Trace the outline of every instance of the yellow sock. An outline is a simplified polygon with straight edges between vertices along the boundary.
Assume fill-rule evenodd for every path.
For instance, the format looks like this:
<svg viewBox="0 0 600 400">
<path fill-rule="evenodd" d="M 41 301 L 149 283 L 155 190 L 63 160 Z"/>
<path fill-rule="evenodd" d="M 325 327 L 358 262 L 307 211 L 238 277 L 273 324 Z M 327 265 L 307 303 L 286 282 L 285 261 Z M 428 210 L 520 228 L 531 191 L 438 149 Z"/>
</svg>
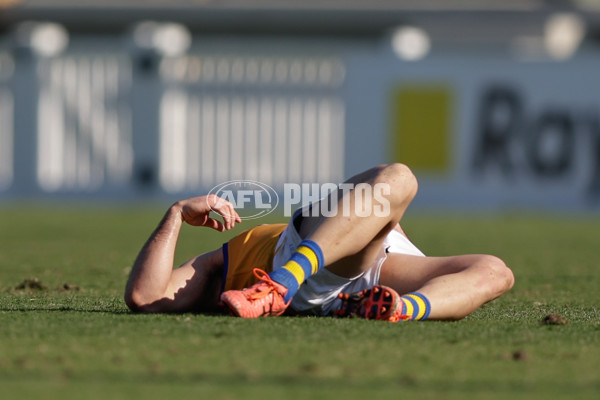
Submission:
<svg viewBox="0 0 600 400">
<path fill-rule="evenodd" d="M 403 310 L 402 314 L 408 316 L 410 320 L 425 320 L 429 315 L 431 308 L 430 303 L 426 297 L 420 293 L 416 292 L 412 292 L 407 294 L 400 297 L 403 303 Z"/>
</svg>

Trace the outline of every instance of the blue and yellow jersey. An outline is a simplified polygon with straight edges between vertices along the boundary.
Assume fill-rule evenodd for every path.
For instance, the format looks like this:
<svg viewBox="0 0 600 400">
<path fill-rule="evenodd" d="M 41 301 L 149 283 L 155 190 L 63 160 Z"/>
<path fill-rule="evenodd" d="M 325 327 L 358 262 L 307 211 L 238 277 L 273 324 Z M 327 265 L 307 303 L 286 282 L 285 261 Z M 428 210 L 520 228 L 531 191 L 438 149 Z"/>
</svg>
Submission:
<svg viewBox="0 0 600 400">
<path fill-rule="evenodd" d="M 224 262 L 223 281 L 223 291 L 232 290 L 240 290 L 251 286 L 258 281 L 253 272 L 253 268 L 259 268 L 270 274 L 273 268 L 272 263 L 275 252 L 276 245 L 280 235 L 285 229 L 288 224 L 271 224 L 267 225 L 261 225 L 245 231 L 233 238 L 227 243 L 223 245 Z"/>
</svg>

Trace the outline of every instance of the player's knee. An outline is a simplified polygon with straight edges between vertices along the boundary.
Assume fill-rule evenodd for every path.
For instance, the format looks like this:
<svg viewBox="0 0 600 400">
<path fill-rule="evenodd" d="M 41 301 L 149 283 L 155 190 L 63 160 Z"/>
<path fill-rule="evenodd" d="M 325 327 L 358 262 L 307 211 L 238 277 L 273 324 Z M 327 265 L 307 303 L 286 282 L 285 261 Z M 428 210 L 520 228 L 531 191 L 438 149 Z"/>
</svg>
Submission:
<svg viewBox="0 0 600 400">
<path fill-rule="evenodd" d="M 391 164 L 383 165 L 379 171 L 374 183 L 384 184 L 388 185 L 390 189 L 389 192 L 390 199 L 403 203 L 410 202 L 416 195 L 418 188 L 418 183 L 415 176 L 409 167 L 401 163 L 393 163 Z"/>
<path fill-rule="evenodd" d="M 510 268 L 498 257 L 490 255 L 483 255 L 479 263 L 483 268 L 483 272 L 491 298 L 495 298 L 498 297 L 512 288 L 514 284 L 514 276 Z"/>
</svg>

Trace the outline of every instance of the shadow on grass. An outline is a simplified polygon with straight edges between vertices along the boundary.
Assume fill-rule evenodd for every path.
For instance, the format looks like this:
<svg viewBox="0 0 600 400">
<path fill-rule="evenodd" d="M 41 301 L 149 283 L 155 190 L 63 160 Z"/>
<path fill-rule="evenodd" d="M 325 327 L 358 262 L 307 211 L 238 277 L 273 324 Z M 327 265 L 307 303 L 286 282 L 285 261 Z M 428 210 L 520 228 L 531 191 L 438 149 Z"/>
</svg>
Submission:
<svg viewBox="0 0 600 400">
<path fill-rule="evenodd" d="M 68 379 L 71 383 L 103 385 L 118 385 L 143 384 L 152 387 L 187 387 L 208 385 L 224 392 L 278 390 L 298 392 L 331 391 L 349 393 L 362 393 L 369 392 L 405 394 L 415 391 L 422 394 L 459 394 L 467 396 L 478 394 L 504 394 L 509 395 L 522 394 L 539 395 L 546 394 L 550 396 L 569 395 L 573 398 L 600 390 L 600 383 L 596 382 L 550 381 L 546 382 L 540 381 L 533 382 L 513 379 L 481 379 L 453 380 L 418 376 L 414 374 L 400 374 L 395 377 L 374 377 L 366 375 L 361 379 L 349 379 L 345 377 L 323 376 L 318 368 L 304 368 L 300 366 L 297 373 L 266 375 L 257 370 L 251 371 L 233 371 L 229 373 L 204 373 L 164 372 L 154 369 L 147 372 L 109 373 L 101 373 L 80 375 L 74 371 L 69 374 Z M 23 376 L 15 376 L 11 383 L 29 380 Z"/>
</svg>

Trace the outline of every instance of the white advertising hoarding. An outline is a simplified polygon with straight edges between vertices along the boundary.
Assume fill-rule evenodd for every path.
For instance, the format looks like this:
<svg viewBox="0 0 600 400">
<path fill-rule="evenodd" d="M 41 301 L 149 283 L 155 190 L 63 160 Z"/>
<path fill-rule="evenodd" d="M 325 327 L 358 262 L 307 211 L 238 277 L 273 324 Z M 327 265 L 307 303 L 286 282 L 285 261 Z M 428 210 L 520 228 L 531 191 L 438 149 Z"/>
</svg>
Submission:
<svg viewBox="0 0 600 400">
<path fill-rule="evenodd" d="M 543 210 L 600 210 L 600 56 L 596 54 L 581 55 L 574 59 L 561 62 L 546 61 L 524 62 L 492 54 L 464 56 L 458 59 L 449 54 L 429 58 L 416 62 L 375 63 L 364 58 L 351 61 L 349 69 L 370 70 L 373 77 L 370 95 L 363 93 L 360 100 L 349 100 L 347 163 L 349 173 L 382 160 L 403 162 L 412 167 L 420 182 L 420 189 L 416 204 L 428 207 L 445 207 L 471 210 L 508 209 Z M 379 145 L 372 134 L 363 134 L 367 126 L 381 129 L 385 134 Z M 364 111 L 359 118 L 351 109 L 362 104 Z M 378 89 L 384 94 L 380 97 L 376 94 Z M 357 88 L 349 87 L 351 94 Z"/>
</svg>

